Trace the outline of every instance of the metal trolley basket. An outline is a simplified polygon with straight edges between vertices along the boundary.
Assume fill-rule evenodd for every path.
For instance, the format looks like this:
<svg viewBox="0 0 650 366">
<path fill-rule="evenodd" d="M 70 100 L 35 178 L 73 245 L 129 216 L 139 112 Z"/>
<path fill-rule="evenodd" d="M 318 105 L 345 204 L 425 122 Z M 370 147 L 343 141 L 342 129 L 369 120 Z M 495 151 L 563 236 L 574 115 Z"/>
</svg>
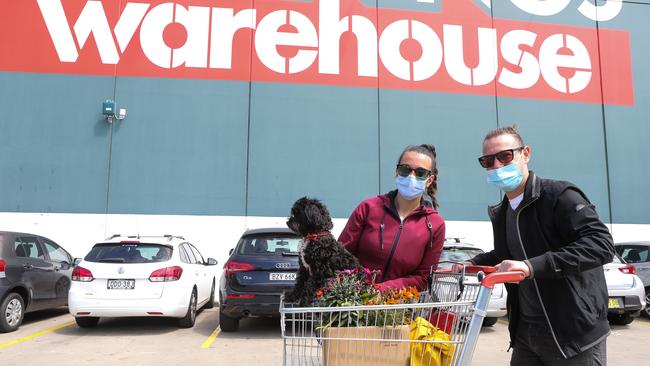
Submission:
<svg viewBox="0 0 650 366">
<path fill-rule="evenodd" d="M 487 307 L 492 289 L 496 283 L 519 282 L 525 277 L 521 272 L 494 273 L 494 267 L 466 266 L 462 272 L 456 273 L 449 271 L 431 271 L 431 288 L 422 293 L 418 302 L 409 304 L 354 306 L 340 307 L 297 307 L 292 304 L 281 301 L 280 307 L 282 336 L 284 345 L 284 365 L 358 366 L 373 365 L 454 366 L 458 365 L 465 366 L 470 365 Z"/>
</svg>

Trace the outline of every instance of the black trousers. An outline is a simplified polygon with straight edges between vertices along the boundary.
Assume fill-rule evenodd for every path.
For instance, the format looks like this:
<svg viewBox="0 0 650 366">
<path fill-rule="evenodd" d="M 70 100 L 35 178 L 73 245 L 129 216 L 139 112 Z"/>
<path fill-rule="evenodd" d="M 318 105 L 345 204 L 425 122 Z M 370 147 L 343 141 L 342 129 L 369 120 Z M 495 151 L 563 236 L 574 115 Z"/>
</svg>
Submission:
<svg viewBox="0 0 650 366">
<path fill-rule="evenodd" d="M 514 366 L 606 366 L 606 339 L 581 353 L 569 359 L 565 359 L 560 352 L 554 340 L 549 328 L 547 324 L 533 324 L 520 322 L 518 326 L 516 338 L 513 347 L 513 352 L 510 365 Z"/>
</svg>

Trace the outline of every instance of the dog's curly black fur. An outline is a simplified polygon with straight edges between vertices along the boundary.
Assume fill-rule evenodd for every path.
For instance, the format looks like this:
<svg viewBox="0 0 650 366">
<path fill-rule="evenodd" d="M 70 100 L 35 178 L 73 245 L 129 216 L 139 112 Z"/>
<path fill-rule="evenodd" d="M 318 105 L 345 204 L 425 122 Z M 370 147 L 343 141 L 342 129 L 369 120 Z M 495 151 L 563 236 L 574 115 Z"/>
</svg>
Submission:
<svg viewBox="0 0 650 366">
<path fill-rule="evenodd" d="M 335 275 L 336 271 L 361 267 L 357 259 L 342 246 L 332 235 L 330 231 L 333 227 L 332 221 L 328 210 L 324 204 L 317 199 L 302 197 L 295 202 L 291 210 L 291 215 L 286 225 L 293 231 L 304 237 L 304 246 L 302 250 L 299 270 L 295 287 L 284 299 L 289 302 L 297 302 L 302 306 L 310 305 L 313 301 L 316 291 L 325 286 L 327 280 Z M 312 234 L 312 239 L 308 238 Z"/>
</svg>

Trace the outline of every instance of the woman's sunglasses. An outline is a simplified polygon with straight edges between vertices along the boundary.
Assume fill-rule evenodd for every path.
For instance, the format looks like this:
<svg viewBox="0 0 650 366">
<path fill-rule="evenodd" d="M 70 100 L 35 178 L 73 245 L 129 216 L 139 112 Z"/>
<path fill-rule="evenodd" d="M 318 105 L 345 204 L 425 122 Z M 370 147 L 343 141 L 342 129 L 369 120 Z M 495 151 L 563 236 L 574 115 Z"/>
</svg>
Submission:
<svg viewBox="0 0 650 366">
<path fill-rule="evenodd" d="M 483 168 L 490 168 L 494 166 L 495 159 L 504 164 L 509 164 L 514 158 L 514 153 L 525 148 L 523 146 L 516 148 L 503 150 L 498 152 L 494 154 L 486 155 L 479 157 L 478 160 L 480 164 Z"/>
<path fill-rule="evenodd" d="M 424 168 L 419 167 L 414 169 L 407 165 L 403 164 L 398 164 L 396 170 L 398 175 L 403 177 L 407 177 L 412 173 L 410 172 L 415 172 L 415 176 L 417 180 L 425 180 L 431 175 L 431 171 Z"/>
</svg>

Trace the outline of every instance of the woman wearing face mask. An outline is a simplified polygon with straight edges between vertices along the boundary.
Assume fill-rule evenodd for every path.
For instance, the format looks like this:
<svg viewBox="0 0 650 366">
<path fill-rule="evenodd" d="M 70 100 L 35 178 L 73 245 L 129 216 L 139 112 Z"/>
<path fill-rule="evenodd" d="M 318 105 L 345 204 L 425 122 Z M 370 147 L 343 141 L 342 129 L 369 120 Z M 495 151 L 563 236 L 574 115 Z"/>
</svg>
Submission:
<svg viewBox="0 0 650 366">
<path fill-rule="evenodd" d="M 436 210 L 438 206 L 436 197 L 438 173 L 435 146 L 427 144 L 409 146 L 404 149 L 397 162 L 395 180 L 397 189 L 361 202 L 353 212 L 338 240 L 356 257 L 365 268 L 382 271 L 377 281 L 382 288 L 400 288 L 406 286 L 414 286 L 421 290 L 428 287 L 428 277 L 432 266 L 438 262 L 444 242 L 445 234 L 445 223 Z"/>
</svg>

